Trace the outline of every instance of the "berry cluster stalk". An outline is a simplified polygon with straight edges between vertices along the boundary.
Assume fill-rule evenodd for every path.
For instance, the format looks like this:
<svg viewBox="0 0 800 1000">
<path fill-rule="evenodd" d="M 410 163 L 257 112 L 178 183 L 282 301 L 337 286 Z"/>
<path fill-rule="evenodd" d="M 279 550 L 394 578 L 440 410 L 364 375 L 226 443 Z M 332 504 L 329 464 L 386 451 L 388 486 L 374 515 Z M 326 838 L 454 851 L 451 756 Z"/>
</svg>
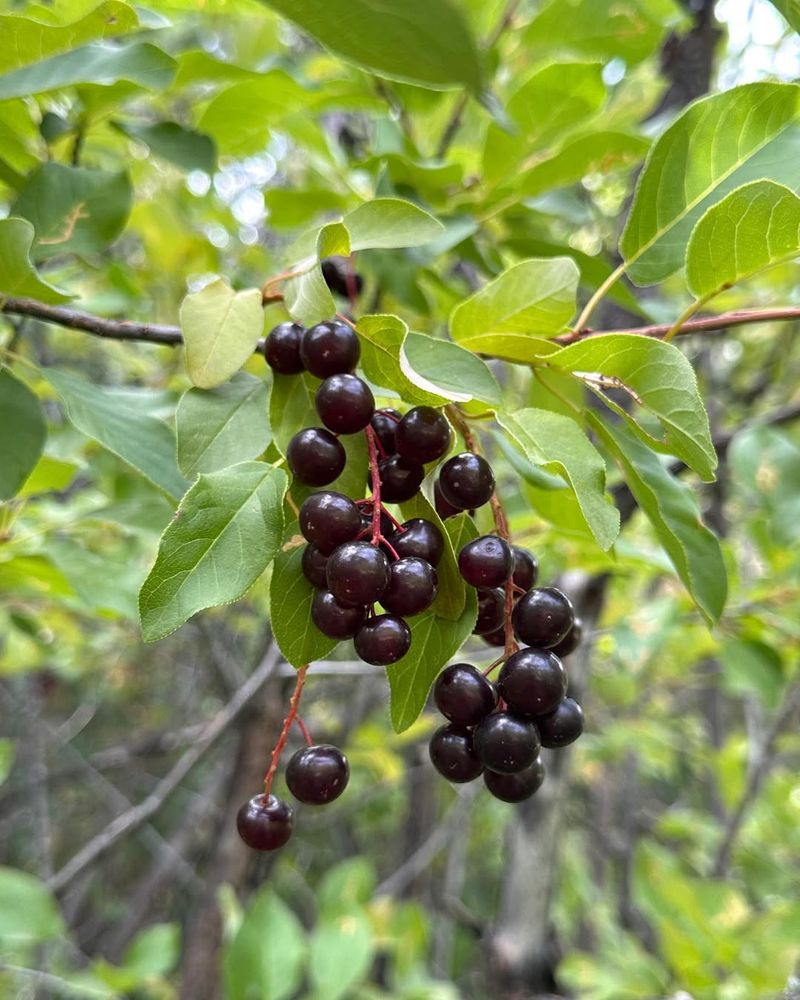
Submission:
<svg viewBox="0 0 800 1000">
<path fill-rule="evenodd" d="M 293 722 L 297 719 L 297 714 L 306 676 L 309 666 L 305 665 L 298 669 L 296 684 L 290 700 L 289 710 L 284 720 L 281 732 L 271 755 L 271 762 L 264 781 L 264 793 L 265 797 L 269 796 L 274 777 Z M 300 727 L 308 742 L 308 736 L 304 726 Z"/>
<path fill-rule="evenodd" d="M 371 476 L 372 504 L 372 524 L 371 543 L 376 547 L 380 544 L 381 532 L 380 522 L 381 510 L 381 488 L 380 475 L 378 467 L 378 460 L 377 437 L 372 427 L 368 425 L 365 430 L 368 447 L 370 472 Z"/>
</svg>

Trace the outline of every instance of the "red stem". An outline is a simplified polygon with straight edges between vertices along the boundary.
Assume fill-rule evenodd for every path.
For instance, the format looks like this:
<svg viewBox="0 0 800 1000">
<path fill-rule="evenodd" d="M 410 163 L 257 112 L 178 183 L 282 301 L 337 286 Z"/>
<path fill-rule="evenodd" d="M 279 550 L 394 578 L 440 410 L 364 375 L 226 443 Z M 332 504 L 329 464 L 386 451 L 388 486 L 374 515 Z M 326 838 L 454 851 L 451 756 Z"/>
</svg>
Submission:
<svg viewBox="0 0 800 1000">
<path fill-rule="evenodd" d="M 381 534 L 380 525 L 381 503 L 381 487 L 378 466 L 377 436 L 373 428 L 369 425 L 364 429 L 368 446 L 372 491 L 372 533 L 371 543 L 376 547 L 380 544 Z"/>
<path fill-rule="evenodd" d="M 306 743 L 309 747 L 313 746 L 313 740 L 307 727 L 299 715 L 296 715 L 294 720 L 301 732 L 304 738 Z"/>
<path fill-rule="evenodd" d="M 264 796 L 268 797 L 270 793 L 272 784 L 279 762 L 281 754 L 286 744 L 291 725 L 296 718 L 306 676 L 309 667 L 306 665 L 299 668 L 297 672 L 297 681 L 289 705 L 289 710 L 284 720 L 281 732 L 271 755 L 271 760 L 264 782 Z"/>
</svg>

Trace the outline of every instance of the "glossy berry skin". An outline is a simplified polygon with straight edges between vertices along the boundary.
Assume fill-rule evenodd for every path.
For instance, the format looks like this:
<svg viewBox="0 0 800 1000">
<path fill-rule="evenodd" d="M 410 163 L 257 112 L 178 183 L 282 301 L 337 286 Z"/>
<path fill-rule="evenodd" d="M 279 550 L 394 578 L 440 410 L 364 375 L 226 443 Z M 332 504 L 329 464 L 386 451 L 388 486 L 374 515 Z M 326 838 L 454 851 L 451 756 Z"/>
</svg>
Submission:
<svg viewBox="0 0 800 1000">
<path fill-rule="evenodd" d="M 413 498 L 418 491 L 424 478 L 425 472 L 423 465 L 408 462 L 397 455 L 379 461 L 378 467 L 381 484 L 381 496 L 382 502 L 391 503 L 403 503 Z"/>
<path fill-rule="evenodd" d="M 306 428 L 295 434 L 290 441 L 287 450 L 287 462 L 295 478 L 303 484 L 316 487 L 331 484 L 342 472 L 346 462 L 346 454 L 342 445 L 336 437 L 324 428 Z"/>
<path fill-rule="evenodd" d="M 354 539 L 362 529 L 361 513 L 356 505 L 349 497 L 334 491 L 321 491 L 310 495 L 301 505 L 299 513 L 299 525 L 301 534 L 325 556 L 330 555 L 338 546 Z"/>
<path fill-rule="evenodd" d="M 528 720 L 520 718 L 508 712 L 503 711 L 491 714 L 482 720 L 476 727 L 473 734 L 473 740 L 476 753 L 486 768 L 501 773 L 515 773 L 528 767 L 538 755 L 540 744 L 537 730 L 534 724 Z"/>
<path fill-rule="evenodd" d="M 374 397 L 368 385 L 357 376 L 345 373 L 330 376 L 323 381 L 317 390 L 315 399 L 317 411 L 324 425 L 333 432 L 341 434 L 351 434 L 361 431 L 370 423 L 374 410 Z"/>
<path fill-rule="evenodd" d="M 266 338 L 265 349 L 265 358 L 269 366 L 275 371 L 281 374 L 288 375 L 297 374 L 305 370 L 300 355 L 300 344 L 305 328 L 296 323 L 284 322 L 274 327 Z"/>
<path fill-rule="evenodd" d="M 447 666 L 439 675 L 434 686 L 434 701 L 440 713 L 456 726 L 463 728 L 472 727 L 494 711 L 497 703 L 497 692 L 495 686 L 473 665 L 466 663 L 458 663 Z"/>
<path fill-rule="evenodd" d="M 423 464 L 437 460 L 445 454 L 450 447 L 452 436 L 449 424 L 444 414 L 430 406 L 417 406 L 408 411 L 402 418 L 396 428 L 396 448 L 398 453 L 408 461 Z"/>
<path fill-rule="evenodd" d="M 366 541 L 357 541 L 339 546 L 329 558 L 327 566 L 327 579 L 328 587 L 340 604 L 350 607 L 368 605 L 380 600 L 387 588 L 389 581 L 389 561 L 383 552 Z"/>
<path fill-rule="evenodd" d="M 403 530 L 397 529 L 388 536 L 388 540 L 400 557 L 412 556 L 422 559 L 435 567 L 440 561 L 444 551 L 444 541 L 441 531 L 433 522 L 423 518 L 415 518 L 405 522 L 401 526 Z"/>
<path fill-rule="evenodd" d="M 518 546 L 513 546 L 514 565 L 512 579 L 515 585 L 525 591 L 530 590 L 536 582 L 538 575 L 538 560 L 527 550 Z"/>
<path fill-rule="evenodd" d="M 558 656 L 562 658 L 572 653 L 581 643 L 583 636 L 583 627 L 581 619 L 575 618 L 573 626 L 567 634 L 556 646 L 552 647 L 552 651 Z"/>
<path fill-rule="evenodd" d="M 478 591 L 478 611 L 476 624 L 473 633 L 480 635 L 487 635 L 494 632 L 503 631 L 505 612 L 505 592 L 501 587 L 491 589 L 482 589 Z"/>
<path fill-rule="evenodd" d="M 360 356 L 360 344 L 356 334 L 348 325 L 336 320 L 318 324 L 305 331 L 300 346 L 300 357 L 306 369 L 321 380 L 333 375 L 350 372 L 356 367 Z"/>
<path fill-rule="evenodd" d="M 385 537 L 392 533 L 394 526 L 387 514 L 382 511 L 380 515 L 380 533 Z M 362 509 L 361 515 L 362 519 L 362 531 L 365 530 L 371 532 L 372 528 L 372 509 L 368 508 Z"/>
<path fill-rule="evenodd" d="M 584 730 L 584 715 L 581 707 L 574 699 L 567 697 L 560 702 L 554 712 L 537 718 L 536 723 L 543 746 L 554 749 L 565 747 L 577 740 Z"/>
<path fill-rule="evenodd" d="M 384 408 L 375 412 L 370 422 L 387 457 L 396 452 L 396 427 L 401 417 L 400 413 L 396 410 L 391 408 Z"/>
<path fill-rule="evenodd" d="M 461 509 L 470 509 L 479 507 L 488 502 L 494 492 L 495 480 L 491 467 L 485 459 L 469 452 L 464 452 L 454 456 L 444 463 L 439 473 L 439 484 L 444 499 L 449 503 Z"/>
<path fill-rule="evenodd" d="M 487 788 L 494 797 L 506 802 L 516 803 L 531 797 L 542 785 L 545 775 L 545 770 L 541 759 L 537 758 L 530 766 L 521 771 L 511 774 L 504 774 L 488 771 L 484 771 L 484 782 Z"/>
<path fill-rule="evenodd" d="M 500 694 L 512 712 L 527 716 L 538 716 L 554 711 L 567 692 L 567 674 L 560 659 L 549 650 L 533 648 L 524 648 L 510 656 L 501 669 L 498 680 Z"/>
<path fill-rule="evenodd" d="M 481 635 L 481 637 L 487 645 L 497 647 L 505 647 L 505 628 L 503 627 L 491 632 Z"/>
<path fill-rule="evenodd" d="M 464 580 L 471 585 L 478 588 L 491 588 L 503 586 L 512 575 L 514 560 L 512 549 L 504 539 L 494 535 L 486 535 L 467 543 L 460 551 L 458 557 L 459 570 Z"/>
<path fill-rule="evenodd" d="M 322 805 L 333 801 L 339 797 L 346 787 L 349 779 L 349 765 L 346 757 L 337 747 L 325 744 L 301 748 L 293 754 L 288 763 L 285 776 L 287 785 L 293 796 L 303 803 L 314 805 Z"/>
<path fill-rule="evenodd" d="M 433 734 L 429 744 L 429 753 L 431 761 L 438 772 L 449 781 L 455 783 L 465 783 L 473 780 L 479 776 L 483 770 L 483 765 L 475 754 L 471 735 L 468 731 L 450 725 L 442 727 Z"/>
<path fill-rule="evenodd" d="M 332 257 L 321 260 L 321 268 L 323 277 L 329 289 L 336 294 L 346 298 L 357 297 L 363 289 L 363 278 L 359 273 L 352 271 L 349 260 L 341 257 Z"/>
<path fill-rule="evenodd" d="M 567 634 L 573 626 L 575 617 L 571 602 L 562 592 L 555 588 L 536 588 L 522 596 L 515 606 L 512 615 L 514 630 L 519 640 L 526 645 L 547 648 L 556 646 Z"/>
<path fill-rule="evenodd" d="M 267 797 L 260 794 L 253 797 L 241 807 L 237 815 L 237 829 L 241 838 L 248 847 L 260 851 L 271 851 L 283 846 L 291 836 L 293 825 L 293 809 L 277 796 L 271 794 Z"/>
<path fill-rule="evenodd" d="M 402 618 L 388 614 L 384 614 L 368 619 L 356 634 L 354 642 L 357 654 L 364 661 L 371 664 L 384 666 L 396 662 L 409 650 L 411 643 L 411 633 L 409 627 Z"/>
<path fill-rule="evenodd" d="M 391 564 L 389 574 L 389 584 L 381 600 L 383 607 L 393 615 L 411 616 L 422 612 L 432 604 L 436 597 L 438 589 L 438 580 L 436 571 L 427 561 L 414 557 L 404 557 Z"/>
<path fill-rule="evenodd" d="M 434 506 L 437 513 L 442 520 L 462 512 L 462 508 L 454 506 L 445 499 L 440 486 L 438 479 L 434 484 Z"/>
<path fill-rule="evenodd" d="M 320 590 L 314 595 L 311 611 L 312 621 L 323 634 L 331 638 L 342 639 L 353 638 L 366 619 L 366 610 L 363 606 L 359 607 L 348 607 L 341 605 L 329 590 Z"/>
<path fill-rule="evenodd" d="M 327 557 L 320 552 L 315 545 L 309 544 L 304 548 L 302 556 L 301 565 L 303 574 L 310 584 L 319 589 L 323 589 L 327 587 L 327 579 L 326 575 Z"/>
</svg>

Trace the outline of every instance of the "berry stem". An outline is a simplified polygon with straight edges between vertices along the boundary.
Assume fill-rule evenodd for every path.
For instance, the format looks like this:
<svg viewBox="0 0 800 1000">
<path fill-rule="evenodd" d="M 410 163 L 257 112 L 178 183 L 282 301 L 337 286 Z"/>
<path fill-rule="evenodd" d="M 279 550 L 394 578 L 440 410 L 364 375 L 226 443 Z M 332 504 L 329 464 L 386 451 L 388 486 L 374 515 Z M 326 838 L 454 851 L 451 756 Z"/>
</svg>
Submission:
<svg viewBox="0 0 800 1000">
<path fill-rule="evenodd" d="M 296 715 L 294 720 L 301 732 L 306 743 L 309 747 L 313 745 L 313 740 L 307 727 L 302 719 L 299 715 Z"/>
<path fill-rule="evenodd" d="M 505 651 L 504 654 L 499 657 L 494 661 L 483 671 L 483 675 L 488 677 L 498 666 L 504 662 L 506 658 Z"/>
<path fill-rule="evenodd" d="M 298 668 L 296 684 L 289 703 L 289 710 L 284 720 L 282 729 L 271 755 L 271 760 L 264 782 L 264 794 L 265 798 L 269 796 L 272 784 L 279 762 L 281 754 L 286 744 L 291 726 L 296 717 L 308 668 L 308 664 Z"/>
<path fill-rule="evenodd" d="M 372 544 L 377 547 L 380 543 L 381 535 L 380 525 L 381 505 L 381 486 L 378 465 L 377 435 L 371 426 L 367 425 L 365 431 L 368 447 L 372 494 Z"/>
</svg>

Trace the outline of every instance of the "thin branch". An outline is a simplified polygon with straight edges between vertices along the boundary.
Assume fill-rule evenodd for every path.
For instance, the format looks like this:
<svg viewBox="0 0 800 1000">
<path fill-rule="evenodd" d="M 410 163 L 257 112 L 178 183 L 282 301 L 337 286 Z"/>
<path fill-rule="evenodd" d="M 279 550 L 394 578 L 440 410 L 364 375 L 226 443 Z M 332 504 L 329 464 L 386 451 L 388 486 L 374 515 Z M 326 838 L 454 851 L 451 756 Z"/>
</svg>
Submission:
<svg viewBox="0 0 800 1000">
<path fill-rule="evenodd" d="M 48 884 L 53 891 L 61 891 L 77 876 L 119 841 L 129 835 L 155 815 L 205 754 L 237 718 L 240 713 L 262 688 L 274 672 L 281 658 L 277 645 L 273 642 L 259 665 L 228 703 L 210 720 L 198 742 L 185 753 L 155 788 L 142 802 L 120 814 L 99 834 L 90 841 L 52 877 Z"/>
</svg>

